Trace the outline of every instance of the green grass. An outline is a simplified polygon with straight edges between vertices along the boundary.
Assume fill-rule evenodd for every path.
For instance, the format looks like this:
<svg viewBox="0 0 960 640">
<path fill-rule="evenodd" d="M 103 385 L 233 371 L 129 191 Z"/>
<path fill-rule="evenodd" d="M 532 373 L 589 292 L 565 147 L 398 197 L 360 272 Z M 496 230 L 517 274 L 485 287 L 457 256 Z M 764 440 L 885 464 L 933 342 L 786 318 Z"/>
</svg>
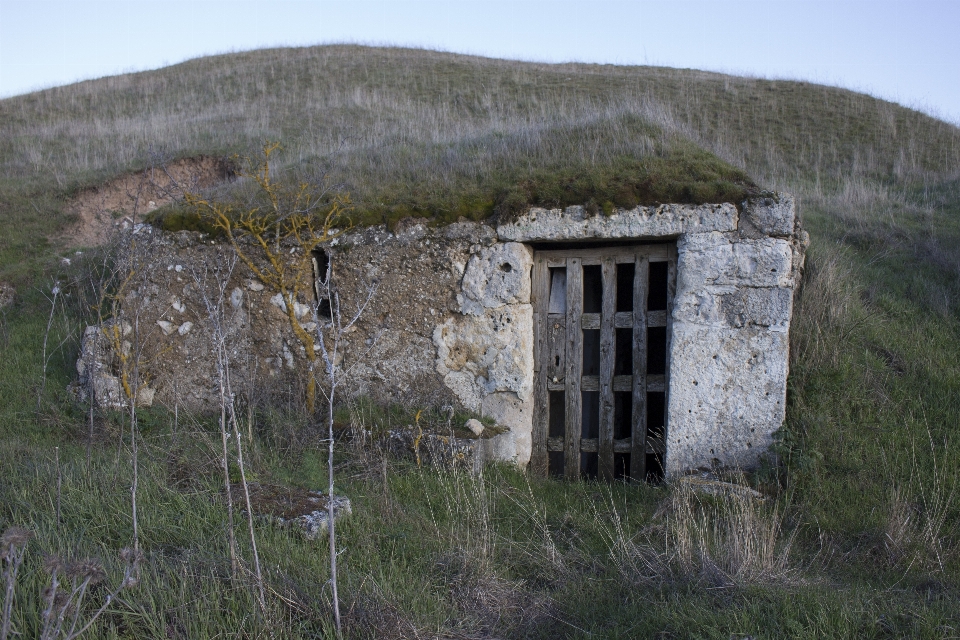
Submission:
<svg viewBox="0 0 960 640">
<path fill-rule="evenodd" d="M 960 627 L 960 498 L 956 497 L 960 448 L 960 129 L 915 111 L 839 88 L 663 68 L 521 63 L 414 50 L 336 46 L 270 50 L 205 58 L 157 71 L 92 81 L 0 101 L 0 279 L 17 287 L 17 301 L 2 312 L 0 373 L 0 528 L 19 523 L 36 531 L 18 593 L 18 623 L 30 638 L 40 625 L 41 552 L 102 557 L 115 580 L 118 549 L 130 543 L 128 435 L 119 419 L 102 415 L 90 467 L 86 466 L 84 411 L 66 396 L 85 308 L 72 298 L 55 316 L 40 412 L 41 354 L 52 279 L 73 283 L 78 274 L 57 261 L 65 249 L 54 240 L 69 222 L 63 205 L 76 191 L 165 158 L 200 154 L 254 154 L 264 139 L 282 141 L 284 170 L 290 178 L 319 176 L 354 195 L 358 223 L 392 223 L 409 214 L 443 221 L 511 214 L 526 205 L 593 204 L 600 210 L 637 203 L 739 199 L 757 185 L 796 194 L 812 242 L 792 333 L 787 421 L 775 451 L 780 457 L 748 479 L 771 497 L 755 514 L 761 524 L 782 516 L 781 548 L 791 537 L 792 580 L 762 580 L 718 588 L 704 567 L 667 553 L 681 548 L 682 535 L 665 523 L 677 489 L 541 481 L 498 466 L 478 478 L 387 459 L 386 476 L 376 454 L 341 446 L 337 487 L 354 501 L 355 514 L 341 528 L 344 612 L 350 637 L 425 637 L 443 631 L 462 637 L 954 637 Z M 249 580 L 231 581 L 215 452 L 219 435 L 205 421 L 154 410 L 143 415 L 141 500 L 145 579 L 101 620 L 102 637 L 205 637 L 227 629 L 252 638 L 269 626 L 289 638 L 330 634 L 325 546 L 260 523 L 258 540 L 271 589 L 267 620 L 258 618 Z M 251 463 L 257 480 L 324 487 L 324 462 L 307 420 L 264 408 Z M 381 426 L 410 420 L 409 409 L 368 409 L 338 416 Z M 62 522 L 54 514 L 53 446 L 59 446 L 64 472 Z M 660 558 L 653 580 L 635 571 L 641 558 Z M 726 523 L 724 511 L 694 524 Z"/>
</svg>

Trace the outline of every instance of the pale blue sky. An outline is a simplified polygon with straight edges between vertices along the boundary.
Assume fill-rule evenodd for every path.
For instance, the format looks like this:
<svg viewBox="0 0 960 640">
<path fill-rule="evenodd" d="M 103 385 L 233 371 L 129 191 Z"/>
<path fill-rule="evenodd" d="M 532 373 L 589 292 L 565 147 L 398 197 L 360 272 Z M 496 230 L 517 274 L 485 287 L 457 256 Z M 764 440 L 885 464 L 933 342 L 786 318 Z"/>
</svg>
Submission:
<svg viewBox="0 0 960 640">
<path fill-rule="evenodd" d="M 206 54 L 271 46 L 346 42 L 407 45 L 525 60 L 647 64 L 695 68 L 779 78 L 805 79 L 866 91 L 960 123 L 960 0 L 510 0 L 113 0 L 0 0 L 0 97 L 70 82 L 128 71 L 155 68 Z"/>
</svg>

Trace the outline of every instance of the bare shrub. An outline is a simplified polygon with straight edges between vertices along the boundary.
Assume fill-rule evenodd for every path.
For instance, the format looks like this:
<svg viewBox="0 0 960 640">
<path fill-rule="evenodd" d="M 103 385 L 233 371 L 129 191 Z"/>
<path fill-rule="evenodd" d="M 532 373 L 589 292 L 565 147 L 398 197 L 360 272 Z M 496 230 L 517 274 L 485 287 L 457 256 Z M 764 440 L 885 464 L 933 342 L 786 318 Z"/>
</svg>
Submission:
<svg viewBox="0 0 960 640">
<path fill-rule="evenodd" d="M 139 568 L 143 558 L 142 552 L 128 548 L 119 553 L 124 566 L 122 578 L 111 588 L 107 588 L 98 608 L 84 607 L 84 602 L 97 586 L 107 581 L 107 572 L 102 563 L 97 559 L 66 560 L 54 555 L 47 555 L 42 566 L 49 576 L 49 582 L 42 594 L 43 607 L 39 640 L 73 640 L 86 632 L 117 598 L 120 592 L 139 583 Z M 10 634 L 22 635 L 13 630 L 13 604 L 17 590 L 24 587 L 17 582 L 18 573 L 24 559 L 27 543 L 34 535 L 29 530 L 19 527 L 9 527 L 0 538 L 0 558 L 3 564 L 4 594 L 2 616 L 0 620 L 0 640 L 6 640 Z"/>
</svg>

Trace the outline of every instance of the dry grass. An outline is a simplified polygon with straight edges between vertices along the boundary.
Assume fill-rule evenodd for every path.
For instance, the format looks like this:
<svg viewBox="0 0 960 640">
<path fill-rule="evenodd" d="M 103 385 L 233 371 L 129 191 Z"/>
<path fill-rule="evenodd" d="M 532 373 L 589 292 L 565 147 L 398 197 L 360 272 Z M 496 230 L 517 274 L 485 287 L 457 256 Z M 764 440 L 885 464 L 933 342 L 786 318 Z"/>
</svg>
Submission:
<svg viewBox="0 0 960 640">
<path fill-rule="evenodd" d="M 959 550 L 956 539 L 955 508 L 959 477 L 956 470 L 945 466 L 942 461 L 943 451 L 949 450 L 949 443 L 935 444 L 929 426 L 925 424 L 927 432 L 930 461 L 930 473 L 920 474 L 915 445 L 912 455 L 912 467 L 914 471 L 909 481 L 902 486 L 896 485 L 890 487 L 882 545 L 887 563 L 907 571 L 915 564 L 924 570 L 942 574 L 951 558 Z"/>
<path fill-rule="evenodd" d="M 636 159 L 670 160 L 678 150 L 716 169 L 706 149 L 763 185 L 797 194 L 814 241 L 792 335 L 792 376 L 782 488 L 801 518 L 836 543 L 838 588 L 813 574 L 818 534 L 784 524 L 783 504 L 700 496 L 677 487 L 653 521 L 649 516 L 663 489 L 612 486 L 618 508 L 598 507 L 609 488 L 534 480 L 532 492 L 511 474 L 417 469 L 374 452 L 341 468 L 356 514 L 345 522 L 348 618 L 356 637 L 552 637 L 608 634 L 611 625 L 638 626 L 632 637 L 682 637 L 709 628 L 718 635 L 864 636 L 883 626 L 887 635 L 939 637 L 956 624 L 957 506 L 946 469 L 956 468 L 956 445 L 939 442 L 960 416 L 956 349 L 960 240 L 960 133 L 956 127 L 887 102 L 829 87 L 670 69 L 517 63 L 422 51 L 341 46 L 272 50 L 202 59 L 158 71 L 98 80 L 0 101 L 0 280 L 16 287 L 15 311 L 4 311 L 4 415 L 13 432 L 60 439 L 73 418 L 63 409 L 56 425 L 38 423 L 17 405 L 31 405 L 43 321 L 27 302 L 35 284 L 24 265 L 47 260 L 43 240 L 69 222 L 62 209 L 69 197 L 119 175 L 151 166 L 152 159 L 251 152 L 265 139 L 281 140 L 289 175 L 327 178 L 371 205 L 393 202 L 384 218 L 432 206 L 442 216 L 487 211 L 490 184 L 513 188 L 522 174 L 549 199 L 556 182 L 535 179 L 583 174 L 607 190 Z M 253 637 L 263 629 L 249 614 L 257 606 L 246 587 L 231 584 L 208 432 L 193 445 L 182 427 L 169 446 L 157 444 L 141 495 L 151 554 L 141 599 L 157 609 L 117 613 L 103 624 L 148 636 L 199 638 L 229 627 Z M 8 446 L 1 458 L 4 519 L 38 523 L 38 549 L 82 548 L 87 556 L 128 537 L 123 449 L 108 450 L 90 473 L 79 473 L 81 454 L 65 467 L 63 526 L 54 527 L 50 475 L 41 445 Z M 270 594 L 280 594 L 272 620 L 317 636 L 328 613 L 321 553 L 267 527 L 262 531 Z M 265 408 L 259 433 L 263 481 L 314 486 L 323 476 L 308 443 L 313 435 L 288 406 L 288 415 Z M 907 414 L 921 402 L 929 408 L 939 467 L 922 454 L 908 460 L 914 423 Z M 924 581 L 931 574 L 943 583 L 942 601 L 887 587 Z M 742 598 L 743 606 L 718 608 L 708 595 L 719 592 Z M 65 387 L 72 365 L 66 357 L 51 389 Z M 35 578 L 25 593 L 38 594 L 42 586 Z M 881 468 L 883 452 L 898 463 Z"/>
<path fill-rule="evenodd" d="M 120 171 L 145 167 L 151 154 L 171 156 L 253 150 L 266 138 L 285 142 L 289 166 L 311 175 L 330 168 L 330 178 L 371 204 L 390 196 L 402 204 L 404 195 L 418 206 L 453 207 L 454 196 L 475 197 L 478 184 L 507 167 L 518 175 L 544 167 L 589 169 L 625 158 L 664 156 L 682 138 L 707 149 L 771 187 L 798 187 L 798 180 L 829 191 L 852 176 L 863 181 L 957 171 L 960 154 L 960 129 L 922 114 L 860 94 L 816 85 L 659 68 L 523 63 L 417 50 L 327 46 L 302 49 L 276 49 L 203 58 L 156 71 L 94 80 L 0 101 L 1 168 L 12 177 L 42 177 L 63 187 L 94 183 Z"/>
<path fill-rule="evenodd" d="M 784 531 L 782 513 L 746 492 L 729 492 L 718 495 L 704 495 L 687 483 L 679 482 L 672 485 L 669 497 L 660 508 L 651 525 L 636 533 L 629 532 L 617 513 L 598 515 L 611 523 L 606 533 L 610 552 L 623 577 L 632 584 L 652 586 L 692 583 L 710 588 L 744 587 L 754 585 L 786 585 L 799 583 L 800 575 L 790 559 L 795 533 Z"/>
<path fill-rule="evenodd" d="M 814 369 L 829 364 L 836 366 L 844 346 L 851 337 L 861 329 L 866 317 L 860 301 L 860 288 L 849 258 L 841 246 L 811 247 L 807 255 L 804 276 L 794 312 L 794 322 L 791 332 L 791 357 L 794 362 L 802 362 L 806 368 Z"/>
</svg>

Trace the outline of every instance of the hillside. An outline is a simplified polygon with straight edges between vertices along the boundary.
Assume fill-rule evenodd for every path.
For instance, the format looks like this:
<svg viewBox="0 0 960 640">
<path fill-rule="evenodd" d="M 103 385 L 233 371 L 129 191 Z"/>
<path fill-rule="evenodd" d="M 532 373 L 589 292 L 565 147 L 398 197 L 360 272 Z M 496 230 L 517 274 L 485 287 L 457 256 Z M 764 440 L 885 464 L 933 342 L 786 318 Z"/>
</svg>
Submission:
<svg viewBox="0 0 960 640">
<path fill-rule="evenodd" d="M 346 523 L 342 594 L 351 603 L 350 634 L 362 637 L 435 633 L 441 637 L 651 637 L 950 636 L 960 625 L 960 497 L 956 496 L 960 449 L 955 432 L 960 420 L 960 128 L 898 105 L 834 87 L 663 68 L 514 62 L 419 50 L 329 46 L 212 56 L 154 71 L 93 80 L 0 101 L 0 282 L 16 289 L 13 305 L 3 307 L 0 373 L 0 530 L 17 523 L 35 528 L 34 550 L 112 556 L 130 537 L 123 420 L 102 415 L 89 463 L 83 409 L 61 391 L 73 377 L 78 335 L 90 308 L 74 297 L 50 310 L 52 281 L 83 278 L 65 238 L 73 224 L 68 205 L 77 195 L 123 175 L 185 158 L 254 155 L 264 140 L 282 141 L 288 178 L 324 176 L 329 186 L 352 194 L 361 224 L 392 223 L 409 214 L 443 221 L 505 215 L 532 204 L 737 200 L 762 188 L 796 194 L 812 244 L 793 331 L 789 406 L 776 460 L 747 479 L 770 498 L 758 513 L 740 514 L 791 551 L 789 561 L 761 548 L 763 571 L 742 573 L 676 552 L 681 540 L 732 525 L 728 514 L 692 509 L 679 489 L 534 482 L 502 468 L 478 478 L 424 470 L 351 448 L 343 457 L 343 485 L 360 515 Z M 229 580 L 216 476 L 209 475 L 211 424 L 154 410 L 143 416 L 147 579 L 102 626 L 103 636 L 197 637 L 227 626 L 258 634 L 264 623 L 243 614 L 253 608 L 250 591 Z M 271 566 L 271 620 L 291 636 L 328 632 L 323 554 L 264 526 L 260 545 Z M 311 434 L 307 420 L 263 407 L 253 450 L 256 471 L 263 479 L 317 487 L 323 474 L 316 443 L 290 429 L 292 422 Z M 395 409 L 352 407 L 342 419 L 369 429 L 412 418 Z M 64 459 L 65 504 L 59 527 L 52 506 L 53 446 Z M 173 594 L 189 571 L 195 592 L 221 605 L 215 614 Z M 44 574 L 37 559 L 25 567 L 32 592 L 22 610 L 35 611 Z M 218 194 L 237 197 L 243 185 L 224 183 Z"/>
</svg>

